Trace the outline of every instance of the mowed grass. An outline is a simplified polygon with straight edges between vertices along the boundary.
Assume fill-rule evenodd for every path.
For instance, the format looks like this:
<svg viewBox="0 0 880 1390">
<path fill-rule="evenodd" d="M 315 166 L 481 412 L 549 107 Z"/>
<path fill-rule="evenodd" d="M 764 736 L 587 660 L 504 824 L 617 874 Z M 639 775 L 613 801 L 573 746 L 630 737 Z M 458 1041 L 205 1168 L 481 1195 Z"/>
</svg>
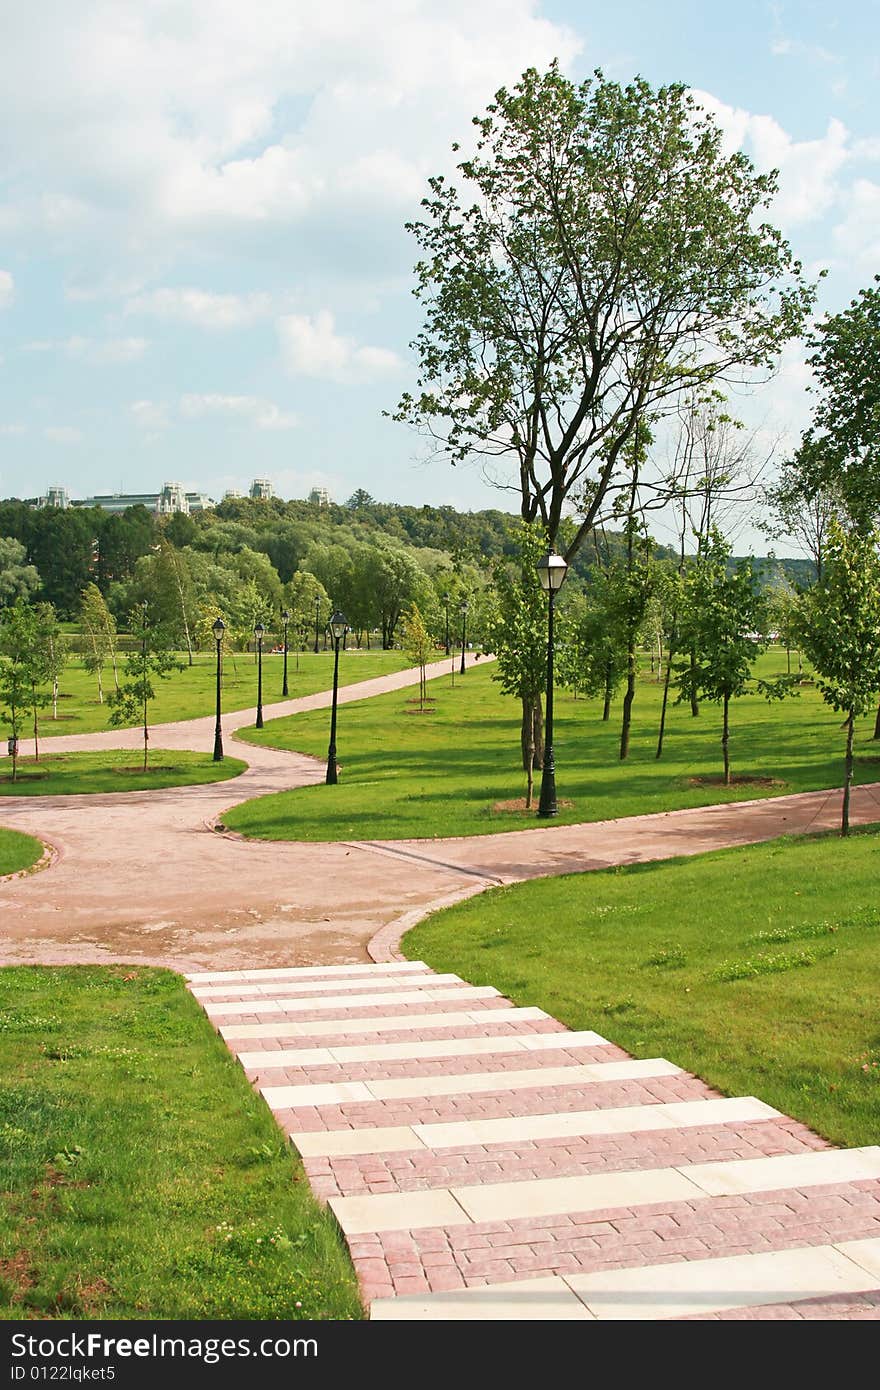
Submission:
<svg viewBox="0 0 880 1390">
<path fill-rule="evenodd" d="M 0 1232 L 0 1317 L 11 1318 L 349 1319 L 362 1316 L 350 1262 L 331 1219 L 312 1199 L 302 1169 L 272 1118 L 178 977 L 167 971 L 123 967 L 8 968 L 0 972 Z"/>
<path fill-rule="evenodd" d="M 771 705 L 755 694 L 736 700 L 732 712 L 731 752 L 734 776 L 761 779 L 721 786 L 721 710 L 707 703 L 695 719 L 686 705 L 670 705 L 664 756 L 655 758 L 661 692 L 658 682 L 644 675 L 637 694 L 629 760 L 619 762 L 619 701 L 614 705 L 610 722 L 602 723 L 600 702 L 557 695 L 555 749 L 560 815 L 552 822 L 538 822 L 534 813 L 504 807 L 524 795 L 525 779 L 519 761 L 519 702 L 500 693 L 491 662 L 456 677 L 454 690 L 447 676 L 429 682 L 430 711 L 420 715 L 411 690 L 340 706 L 337 748 L 342 769 L 338 786 L 319 785 L 246 802 L 223 818 L 231 827 L 247 835 L 272 839 L 420 838 L 469 835 L 612 818 L 842 785 L 843 742 L 839 716 L 830 711 L 812 685 L 802 686 L 800 697 Z M 245 739 L 326 757 L 329 717 L 324 711 L 270 721 L 262 732 L 246 731 Z M 880 744 L 872 742 L 873 716 L 859 721 L 856 738 L 856 781 L 880 780 Z M 775 650 L 761 658 L 754 674 L 766 677 L 784 670 L 785 654 Z M 536 773 L 535 806 L 541 777 Z"/>
<path fill-rule="evenodd" d="M 112 668 L 108 665 L 103 676 L 105 702 L 99 704 L 95 677 L 86 672 L 79 657 L 71 658 L 60 684 L 57 720 L 52 718 L 51 705 L 40 717 L 41 738 L 109 729 L 109 707 L 105 700 L 114 687 Z M 184 666 L 164 680 L 155 680 L 156 696 L 150 707 L 151 723 L 162 723 L 213 715 L 215 708 L 215 657 L 213 652 L 196 654 L 192 668 L 186 664 L 186 654 L 179 654 Z M 221 705 L 225 713 L 256 705 L 257 672 L 253 654 L 238 653 L 225 657 Z M 330 651 L 300 653 L 298 672 L 296 652 L 288 656 L 289 699 L 332 688 L 333 656 Z M 340 683 L 348 684 L 397 671 L 410 664 L 403 652 L 354 650 L 340 654 Z M 266 708 L 282 700 L 283 655 L 263 652 L 263 697 Z M 28 737 L 26 724 L 21 737 Z"/>
<path fill-rule="evenodd" d="M 29 869 L 41 859 L 43 852 L 43 844 L 36 838 L 11 829 L 0 828 L 0 877 Z"/>
<path fill-rule="evenodd" d="M 106 752 L 43 752 L 38 762 L 31 757 L 19 758 L 16 779 L 12 779 L 11 760 L 7 759 L 0 765 L 0 796 L 30 796 L 73 795 L 151 790 L 182 785 L 199 785 L 231 779 L 246 770 L 247 763 L 239 759 L 224 757 L 223 762 L 214 762 L 210 753 L 151 748 L 147 772 L 143 770 L 143 754 L 136 750 L 114 750 Z"/>
<path fill-rule="evenodd" d="M 405 954 L 478 984 L 493 984 L 520 1005 L 540 1006 L 574 1029 L 594 1029 L 639 1057 L 663 1056 L 694 1072 L 726 1094 L 758 1096 L 840 1144 L 862 1145 L 880 1142 L 880 1015 L 877 1008 L 880 932 L 877 868 L 880 840 L 876 829 L 844 840 L 829 836 L 785 840 L 691 858 L 531 882 L 490 892 L 427 919 L 404 937 Z"/>
</svg>

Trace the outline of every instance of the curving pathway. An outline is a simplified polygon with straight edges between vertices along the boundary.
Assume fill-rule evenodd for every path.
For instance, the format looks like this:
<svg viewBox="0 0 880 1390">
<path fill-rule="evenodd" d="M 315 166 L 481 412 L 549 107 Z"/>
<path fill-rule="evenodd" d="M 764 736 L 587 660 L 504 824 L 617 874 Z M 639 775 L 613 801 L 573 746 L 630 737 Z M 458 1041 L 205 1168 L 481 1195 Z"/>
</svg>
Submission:
<svg viewBox="0 0 880 1390">
<path fill-rule="evenodd" d="M 0 963 L 104 963 L 115 960 L 168 965 L 185 970 L 358 962 L 394 957 L 401 932 L 427 912 L 499 883 L 692 853 L 835 826 L 839 813 L 839 792 L 821 792 L 574 826 L 554 827 L 449 840 L 330 843 L 259 843 L 217 833 L 213 825 L 231 805 L 271 792 L 322 781 L 323 763 L 301 755 L 232 741 L 236 730 L 253 723 L 253 709 L 222 717 L 227 750 L 247 759 L 249 770 L 233 781 L 206 786 L 88 796 L 2 799 L 0 822 L 46 840 L 57 853 L 49 871 L 0 882 Z M 156 726 L 151 732 L 153 748 L 206 749 L 213 745 L 213 717 Z M 138 729 L 53 738 L 53 749 L 139 747 Z M 341 688 L 342 704 L 414 685 L 418 672 L 404 671 Z M 854 791 L 853 822 L 880 819 L 880 785 Z M 268 718 L 329 706 L 329 691 L 265 707 Z M 445 660 L 428 668 L 433 678 L 449 671 Z"/>
</svg>

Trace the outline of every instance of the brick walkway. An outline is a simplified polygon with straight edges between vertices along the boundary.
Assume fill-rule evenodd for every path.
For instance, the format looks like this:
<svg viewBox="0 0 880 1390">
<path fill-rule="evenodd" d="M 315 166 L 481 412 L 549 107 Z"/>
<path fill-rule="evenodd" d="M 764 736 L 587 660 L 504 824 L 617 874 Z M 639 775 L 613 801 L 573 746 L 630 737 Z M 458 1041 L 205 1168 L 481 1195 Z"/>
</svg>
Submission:
<svg viewBox="0 0 880 1390">
<path fill-rule="evenodd" d="M 516 1008 L 496 991 L 433 972 L 419 962 L 191 973 L 190 986 L 299 1151 L 314 1192 L 333 1209 L 348 1243 L 372 1318 L 458 1319 L 880 1318 L 880 1147 L 840 1151 L 756 1098 L 725 1098 L 666 1059 L 634 1059 L 594 1032 L 573 1033 L 537 1008 Z"/>
</svg>

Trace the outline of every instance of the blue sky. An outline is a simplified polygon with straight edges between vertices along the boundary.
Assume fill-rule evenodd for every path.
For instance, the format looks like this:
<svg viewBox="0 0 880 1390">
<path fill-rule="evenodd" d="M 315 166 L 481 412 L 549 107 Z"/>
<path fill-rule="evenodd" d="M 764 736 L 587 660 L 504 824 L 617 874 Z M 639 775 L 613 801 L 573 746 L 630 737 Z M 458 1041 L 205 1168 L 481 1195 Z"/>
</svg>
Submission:
<svg viewBox="0 0 880 1390">
<path fill-rule="evenodd" d="M 408 345 L 419 323 L 411 293 L 413 252 L 402 223 L 416 212 L 429 174 L 451 166 L 450 146 L 500 85 L 556 56 L 575 79 L 601 65 L 610 77 L 685 81 L 702 94 L 729 136 L 761 167 L 782 170 L 774 217 L 809 268 L 828 267 L 820 308 L 837 311 L 880 269 L 880 1 L 773 3 L 754 0 L 723 8 L 685 0 L 541 0 L 326 0 L 318 7 L 300 0 L 38 0 L 8 9 L 0 65 L 0 495 L 33 495 L 58 482 L 73 492 L 152 489 L 171 479 L 216 495 L 267 474 L 283 496 L 300 496 L 322 483 L 341 501 L 360 485 L 382 499 L 476 507 L 514 504 L 483 480 L 479 468 L 427 463 L 418 437 L 381 417 L 414 378 Z M 789 351 L 775 381 L 739 407 L 764 438 L 792 440 L 806 421 L 808 374 L 799 351 Z"/>
</svg>

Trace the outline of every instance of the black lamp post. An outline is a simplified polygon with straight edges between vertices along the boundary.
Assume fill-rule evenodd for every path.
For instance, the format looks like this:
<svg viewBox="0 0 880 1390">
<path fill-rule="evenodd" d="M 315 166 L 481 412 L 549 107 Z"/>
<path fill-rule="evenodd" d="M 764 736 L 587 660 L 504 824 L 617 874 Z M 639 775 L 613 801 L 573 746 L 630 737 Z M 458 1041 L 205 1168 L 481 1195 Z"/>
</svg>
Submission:
<svg viewBox="0 0 880 1390">
<path fill-rule="evenodd" d="M 212 629 L 216 644 L 216 713 L 213 760 L 218 762 L 223 760 L 224 755 L 223 751 L 221 717 L 221 650 L 223 637 L 225 630 L 225 625 L 222 619 L 218 617 L 212 625 Z"/>
<path fill-rule="evenodd" d="M 315 604 L 315 626 L 314 653 L 317 654 L 319 650 L 319 621 L 320 597 L 316 594 L 314 602 Z"/>
<path fill-rule="evenodd" d="M 282 611 L 281 616 L 283 627 L 283 684 L 282 693 L 283 697 L 288 697 L 289 693 L 288 684 L 288 637 L 289 613 L 286 609 Z"/>
<path fill-rule="evenodd" d="M 554 639 L 554 616 L 555 600 L 565 578 L 568 566 L 562 557 L 551 550 L 538 561 L 537 569 L 542 589 L 548 594 L 548 632 L 544 754 L 538 816 L 548 818 L 558 814 L 555 778 L 555 766 L 553 746 Z"/>
<path fill-rule="evenodd" d="M 445 654 L 449 657 L 450 651 L 449 614 L 449 610 L 450 594 L 447 592 L 442 595 L 442 601 L 444 606 L 445 618 Z"/>
<path fill-rule="evenodd" d="M 263 728 L 262 689 L 262 641 L 265 630 L 264 625 L 260 622 L 256 622 L 254 629 L 254 634 L 257 644 L 258 670 L 258 681 L 257 708 L 255 726 L 258 730 Z"/>
<path fill-rule="evenodd" d="M 463 600 L 458 607 L 462 617 L 461 659 L 460 668 L 460 672 L 463 676 L 465 672 L 466 631 L 467 614 L 469 605 L 467 601 Z"/>
<path fill-rule="evenodd" d="M 333 614 L 330 620 L 330 628 L 334 645 L 334 668 L 330 738 L 326 776 L 326 784 L 337 784 L 338 780 L 336 756 L 337 705 L 339 652 L 340 644 L 348 630 L 346 618 L 338 609 Z"/>
</svg>

